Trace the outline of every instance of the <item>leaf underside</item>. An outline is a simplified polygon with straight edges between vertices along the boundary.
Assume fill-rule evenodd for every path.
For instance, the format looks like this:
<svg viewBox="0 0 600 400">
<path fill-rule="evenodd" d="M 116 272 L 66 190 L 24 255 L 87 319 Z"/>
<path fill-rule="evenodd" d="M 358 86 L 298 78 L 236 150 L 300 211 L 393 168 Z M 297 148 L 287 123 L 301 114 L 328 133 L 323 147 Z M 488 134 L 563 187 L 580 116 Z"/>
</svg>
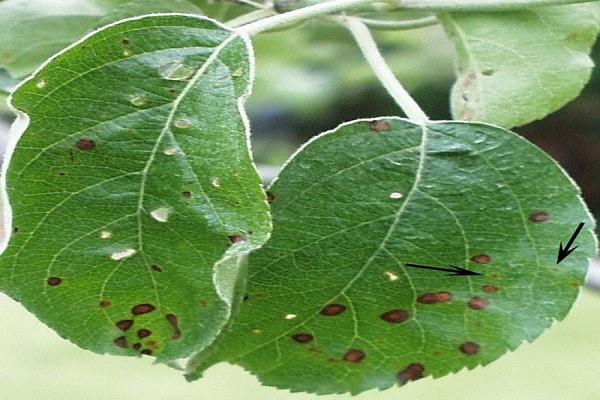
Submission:
<svg viewBox="0 0 600 400">
<path fill-rule="evenodd" d="M 312 140 L 287 164 L 269 190 L 274 221 L 273 237 L 259 250 L 251 254 L 246 299 L 231 328 L 220 340 L 220 349 L 211 356 L 199 356 L 189 364 L 188 379 L 196 379 L 206 367 L 221 360 L 241 365 L 257 375 L 263 383 L 296 391 L 323 393 L 360 392 L 375 388 L 381 389 L 427 376 L 439 376 L 491 362 L 524 341 L 530 341 L 568 312 L 583 282 L 589 258 L 595 254 L 593 223 L 574 185 L 555 162 L 537 148 L 509 131 L 483 124 L 453 122 L 433 123 L 424 128 L 397 118 L 374 121 L 355 121 Z M 555 265 L 559 241 L 566 240 L 580 221 L 587 227 L 577 239 L 578 249 L 559 265 Z M 406 263 L 446 267 L 455 265 L 483 274 L 479 276 L 450 276 L 442 272 L 404 267 Z"/>
<path fill-rule="evenodd" d="M 577 96 L 589 80 L 593 64 L 589 54 L 600 29 L 600 2 L 550 7 L 541 7 L 520 11 L 485 13 L 480 12 L 439 14 L 439 18 L 450 39 L 456 47 L 458 77 L 451 94 L 452 115 L 457 119 L 487 122 L 508 128 L 522 125 L 541 118 L 558 109 Z"/>
<path fill-rule="evenodd" d="M 208 345 L 218 334 L 229 317 L 243 273 L 243 256 L 264 242 L 270 229 L 268 206 L 248 149 L 248 127 L 240 102 L 248 95 L 253 73 L 250 43 L 212 20 L 182 15 L 159 15 L 128 20 L 97 31 L 57 56 L 14 92 L 11 105 L 25 114 L 15 126 L 30 123 L 14 149 L 4 184 L 12 207 L 12 234 L 8 247 L 0 259 L 0 287 L 60 334 L 84 348 L 98 352 L 124 355 L 151 354 L 163 362 L 185 356 Z"/>
</svg>

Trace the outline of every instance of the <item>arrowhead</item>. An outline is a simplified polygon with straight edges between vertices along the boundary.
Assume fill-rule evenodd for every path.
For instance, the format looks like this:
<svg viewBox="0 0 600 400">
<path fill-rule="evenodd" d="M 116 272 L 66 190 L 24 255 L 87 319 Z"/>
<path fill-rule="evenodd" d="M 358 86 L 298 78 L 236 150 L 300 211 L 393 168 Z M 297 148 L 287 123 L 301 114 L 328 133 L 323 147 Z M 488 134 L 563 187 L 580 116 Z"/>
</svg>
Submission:
<svg viewBox="0 0 600 400">
<path fill-rule="evenodd" d="M 482 274 L 472 271 L 459 267 L 453 265 L 449 265 L 454 269 L 455 269 L 455 272 L 446 275 L 449 276 L 464 276 L 473 275 L 471 276 L 478 275 L 482 275 Z"/>
<path fill-rule="evenodd" d="M 558 264 L 564 259 L 572 252 L 576 249 L 577 249 L 578 246 L 573 247 L 575 248 L 569 249 L 568 246 L 569 248 L 568 244 L 567 247 L 568 248 L 563 248 L 563 243 L 561 242 L 559 246 L 559 252 L 558 250 L 557 260 L 556 264 Z"/>
</svg>

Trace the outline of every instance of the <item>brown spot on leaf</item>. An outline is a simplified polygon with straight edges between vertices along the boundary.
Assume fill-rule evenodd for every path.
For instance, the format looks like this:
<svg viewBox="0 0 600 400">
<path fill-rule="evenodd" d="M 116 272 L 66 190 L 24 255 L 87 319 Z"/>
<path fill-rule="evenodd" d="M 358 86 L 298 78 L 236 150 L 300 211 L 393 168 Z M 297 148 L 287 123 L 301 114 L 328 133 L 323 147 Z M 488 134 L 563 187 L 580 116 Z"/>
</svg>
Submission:
<svg viewBox="0 0 600 400">
<path fill-rule="evenodd" d="M 134 322 L 133 320 L 121 320 L 115 323 L 116 327 L 123 331 L 126 331 L 130 329 Z"/>
<path fill-rule="evenodd" d="M 18 233 L 19 231 L 19 229 L 16 225 L 13 229 L 13 233 Z"/>
<path fill-rule="evenodd" d="M 126 38 L 125 38 L 120 42 L 124 45 L 129 45 L 130 43 L 130 41 Z"/>
<path fill-rule="evenodd" d="M 95 141 L 91 139 L 84 138 L 80 139 L 76 142 L 76 147 L 80 150 L 92 150 L 96 145 Z"/>
<path fill-rule="evenodd" d="M 448 292 L 442 291 L 437 292 L 432 292 L 426 293 L 422 295 L 417 298 L 417 302 L 424 304 L 433 304 L 447 302 L 452 300 L 452 294 Z"/>
<path fill-rule="evenodd" d="M 479 254 L 472 257 L 471 260 L 472 261 L 476 263 L 483 264 L 487 264 L 491 261 L 491 257 L 489 255 L 485 254 Z"/>
<path fill-rule="evenodd" d="M 173 333 L 171 337 L 174 341 L 175 340 L 180 338 L 182 333 L 179 327 L 178 319 L 176 315 L 174 314 L 168 314 L 164 316 L 173 328 Z"/>
<path fill-rule="evenodd" d="M 414 363 L 409 365 L 403 370 L 398 373 L 397 377 L 401 384 L 404 384 L 410 381 L 414 381 L 423 377 L 424 367 L 422 364 Z"/>
<path fill-rule="evenodd" d="M 311 342 L 314 338 L 311 334 L 303 333 L 297 333 L 299 334 L 294 334 L 292 337 L 293 340 L 299 343 L 306 343 Z"/>
<path fill-rule="evenodd" d="M 141 350 L 140 353 L 144 355 L 152 355 L 152 350 L 150 349 L 143 349 L 145 350 Z"/>
<path fill-rule="evenodd" d="M 275 200 L 275 196 L 272 192 L 268 191 L 266 192 L 267 200 L 268 204 L 271 204 Z"/>
<path fill-rule="evenodd" d="M 127 348 L 128 346 L 125 336 L 120 336 L 114 340 L 114 344 L 119 347 L 123 348 Z"/>
<path fill-rule="evenodd" d="M 498 291 L 498 287 L 493 285 L 483 285 L 482 288 L 484 292 L 489 293 L 493 293 Z"/>
<path fill-rule="evenodd" d="M 157 272 L 163 272 L 162 266 L 161 268 L 159 265 L 153 264 L 152 266 L 151 264 L 151 269 Z"/>
<path fill-rule="evenodd" d="M 532 213 L 529 215 L 529 220 L 536 223 L 545 222 L 549 220 L 550 218 L 549 214 L 545 212 L 541 211 L 537 211 Z"/>
<path fill-rule="evenodd" d="M 468 303 L 468 307 L 474 310 L 479 310 L 487 308 L 489 304 L 488 300 L 481 297 L 472 297 Z"/>
<path fill-rule="evenodd" d="M 110 306 L 111 305 L 110 301 L 106 300 L 102 300 L 99 302 L 99 306 L 102 308 L 106 308 Z"/>
<path fill-rule="evenodd" d="M 47 280 L 47 284 L 50 286 L 55 286 L 59 285 L 62 281 L 62 278 L 58 277 L 49 277 Z"/>
<path fill-rule="evenodd" d="M 359 362 L 363 359 L 364 359 L 366 355 L 363 351 L 355 349 L 350 349 L 344 354 L 343 359 L 345 361 L 355 363 Z"/>
<path fill-rule="evenodd" d="M 381 120 L 374 120 L 369 123 L 370 129 L 373 131 L 378 132 L 389 131 L 390 127 L 389 123 L 385 121 Z"/>
<path fill-rule="evenodd" d="M 338 315 L 342 313 L 346 310 L 346 306 L 339 304 L 328 304 L 320 310 L 320 314 L 326 316 L 334 316 Z"/>
<path fill-rule="evenodd" d="M 245 236 L 239 235 L 232 235 L 228 236 L 228 240 L 229 239 L 231 243 L 238 243 L 243 242 L 247 240 Z"/>
<path fill-rule="evenodd" d="M 138 342 L 138 343 L 133 344 L 132 347 L 134 350 L 139 351 L 141 348 L 141 343 Z"/>
<path fill-rule="evenodd" d="M 139 338 L 141 339 L 149 336 L 153 333 L 150 330 L 146 329 L 139 329 L 137 332 L 138 339 Z"/>
<path fill-rule="evenodd" d="M 381 319 L 387 322 L 394 323 L 400 323 L 406 321 L 409 317 L 409 313 L 405 310 L 399 309 L 395 309 L 386 312 L 380 315 Z"/>
<path fill-rule="evenodd" d="M 133 315 L 138 315 L 145 314 L 151 312 L 155 310 L 155 306 L 151 304 L 139 304 L 135 306 L 134 306 L 131 311 Z"/>
<path fill-rule="evenodd" d="M 468 342 L 462 343 L 459 348 L 461 352 L 462 352 L 467 355 L 474 355 L 478 353 L 480 348 L 479 344 L 469 341 Z"/>
<path fill-rule="evenodd" d="M 193 194 L 189 191 L 183 191 L 182 194 L 182 196 L 186 198 L 190 198 L 192 195 Z"/>
</svg>

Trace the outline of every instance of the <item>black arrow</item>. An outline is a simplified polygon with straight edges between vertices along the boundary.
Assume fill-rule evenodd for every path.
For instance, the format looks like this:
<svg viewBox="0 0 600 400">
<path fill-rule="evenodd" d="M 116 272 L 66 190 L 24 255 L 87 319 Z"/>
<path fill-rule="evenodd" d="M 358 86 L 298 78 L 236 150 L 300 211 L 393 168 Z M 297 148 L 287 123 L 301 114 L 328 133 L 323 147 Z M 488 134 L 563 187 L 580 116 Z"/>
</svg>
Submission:
<svg viewBox="0 0 600 400">
<path fill-rule="evenodd" d="M 567 243 L 566 247 L 563 248 L 563 244 L 561 240 L 559 247 L 556 264 L 558 264 L 579 246 L 577 246 L 570 248 L 576 238 L 582 229 L 585 224 L 583 221 L 578 226 L 573 234 Z"/>
<path fill-rule="evenodd" d="M 406 263 L 405 266 L 410 267 L 425 269 L 434 270 L 438 271 L 451 272 L 450 274 L 446 274 L 446 276 L 459 276 L 478 275 L 482 275 L 482 274 L 465 269 L 457 266 L 451 265 L 452 269 L 428 266 L 409 263 Z"/>
</svg>

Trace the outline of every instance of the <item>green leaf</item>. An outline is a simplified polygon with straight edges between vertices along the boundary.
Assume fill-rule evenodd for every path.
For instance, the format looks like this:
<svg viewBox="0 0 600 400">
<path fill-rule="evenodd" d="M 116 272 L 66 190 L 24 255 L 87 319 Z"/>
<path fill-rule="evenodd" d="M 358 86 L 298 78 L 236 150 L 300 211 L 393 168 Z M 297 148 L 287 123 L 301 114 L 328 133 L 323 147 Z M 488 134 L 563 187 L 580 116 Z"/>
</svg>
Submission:
<svg viewBox="0 0 600 400">
<path fill-rule="evenodd" d="M 201 13 L 200 9 L 184 0 L 158 1 L 131 0 L 45 0 L 5 0 L 0 2 L 0 67 L 6 68 L 15 77 L 22 78 L 29 74 L 45 60 L 61 49 L 79 39 L 86 33 L 94 29 L 123 18 L 156 12 L 180 12 Z"/>
<path fill-rule="evenodd" d="M 0 288 L 19 301 L 62 336 L 89 350 L 117 354 L 152 354 L 165 361 L 184 356 L 208 345 L 224 326 L 238 295 L 236 288 L 244 280 L 243 256 L 266 241 L 271 223 L 259 177 L 251 161 L 248 145 L 248 124 L 241 106 L 249 92 L 254 70 L 250 42 L 213 21 L 204 18 L 178 15 L 139 17 L 107 27 L 82 40 L 58 55 L 15 91 L 11 104 L 22 113 L 13 135 L 30 122 L 15 148 L 16 135 L 9 148 L 10 166 L 3 176 L 12 208 L 12 228 L 10 210 L 5 203 L 5 231 L 13 231 L 8 247 L 0 259 Z"/>
<path fill-rule="evenodd" d="M 458 77 L 451 94 L 452 113 L 455 119 L 489 122 L 506 128 L 522 125 L 545 116 L 558 109 L 577 96 L 590 78 L 593 63 L 588 54 L 600 29 L 600 1 L 584 4 L 537 8 L 522 11 L 489 13 L 462 13 L 440 14 L 439 18 L 457 51 L 457 69 Z"/>
<path fill-rule="evenodd" d="M 222 360 L 238 364 L 256 374 L 263 383 L 292 390 L 321 393 L 360 392 L 375 388 L 382 389 L 426 376 L 436 377 L 491 362 L 524 341 L 531 341 L 568 312 L 583 282 L 589 259 L 595 254 L 594 224 L 574 185 L 559 166 L 541 150 L 509 131 L 483 124 L 455 122 L 432 123 L 424 128 L 398 118 L 350 123 L 310 141 L 285 167 L 270 189 L 274 228 L 271 239 L 251 256 L 247 296 L 230 330 L 221 338 L 219 352 L 191 360 L 187 378 L 196 379 L 205 367 Z M 581 221 L 587 224 L 574 243 L 580 247 L 558 265 L 555 264 L 560 241 L 566 242 Z M 405 267 L 408 263 L 450 268 L 451 264 L 482 274 L 477 276 L 449 276 L 448 272 Z"/>
</svg>

